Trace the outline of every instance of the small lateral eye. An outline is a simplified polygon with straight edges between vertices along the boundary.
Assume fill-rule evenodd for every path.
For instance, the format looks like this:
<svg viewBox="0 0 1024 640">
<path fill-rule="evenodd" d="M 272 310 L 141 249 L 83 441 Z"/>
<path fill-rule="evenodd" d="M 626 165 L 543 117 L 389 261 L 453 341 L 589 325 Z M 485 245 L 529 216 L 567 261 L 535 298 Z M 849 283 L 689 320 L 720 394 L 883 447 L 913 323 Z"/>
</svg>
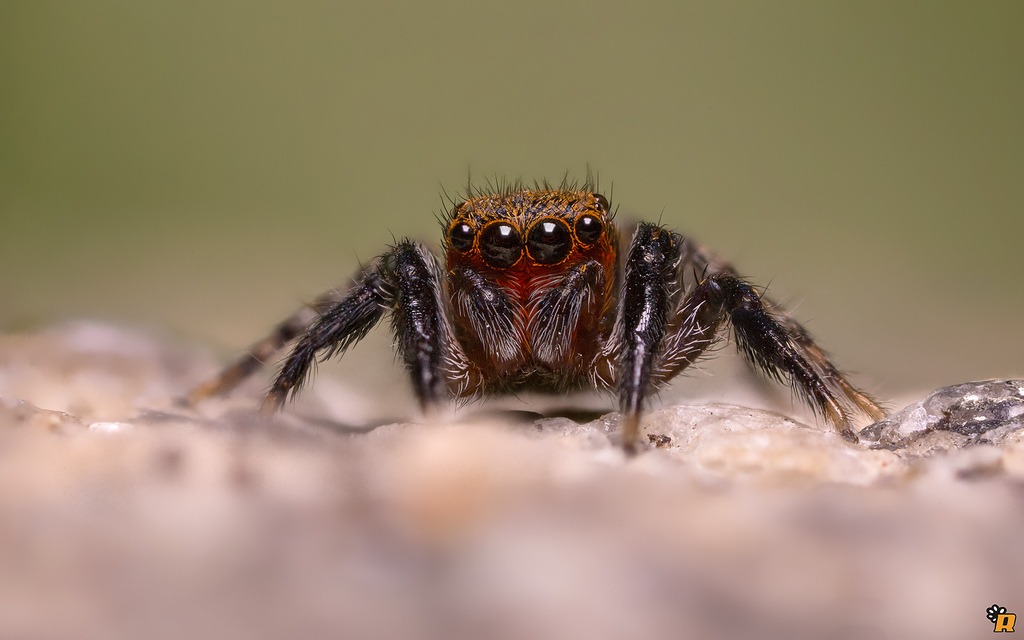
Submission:
<svg viewBox="0 0 1024 640">
<path fill-rule="evenodd" d="M 448 238 L 450 246 L 461 253 L 465 253 L 472 249 L 475 233 L 473 227 L 466 223 L 455 223 L 450 230 Z"/>
<path fill-rule="evenodd" d="M 600 194 L 593 194 L 593 196 L 597 202 L 598 207 L 601 212 L 607 213 L 609 209 L 609 203 L 606 197 Z"/>
<path fill-rule="evenodd" d="M 586 245 L 591 245 L 598 241 L 602 235 L 604 226 L 600 219 L 594 215 L 586 214 L 582 214 L 576 221 L 574 227 L 576 236 L 580 243 Z"/>
<path fill-rule="evenodd" d="M 518 230 L 509 223 L 499 221 L 487 225 L 481 232 L 479 242 L 480 253 L 488 265 L 495 268 L 507 268 L 518 262 L 522 254 L 522 239 Z"/>
</svg>

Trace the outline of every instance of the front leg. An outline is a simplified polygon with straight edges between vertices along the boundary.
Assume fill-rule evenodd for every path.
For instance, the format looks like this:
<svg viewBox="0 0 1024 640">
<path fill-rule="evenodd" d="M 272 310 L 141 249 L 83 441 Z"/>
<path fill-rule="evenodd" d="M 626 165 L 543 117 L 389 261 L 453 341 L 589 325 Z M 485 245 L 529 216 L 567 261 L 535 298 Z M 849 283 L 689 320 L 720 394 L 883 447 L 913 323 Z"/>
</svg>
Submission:
<svg viewBox="0 0 1024 640">
<path fill-rule="evenodd" d="M 721 300 L 730 308 L 726 312 L 733 323 L 738 343 L 750 363 L 773 378 L 787 375 L 814 410 L 822 415 L 848 438 L 853 439 L 849 425 L 851 413 L 861 412 L 876 421 L 885 418 L 886 412 L 872 398 L 852 385 L 837 369 L 823 350 L 814 343 L 807 330 L 776 304 L 768 300 L 743 281 L 728 263 L 705 247 L 681 236 L 676 236 L 681 244 L 681 270 L 692 270 L 718 282 L 717 293 L 695 291 L 693 295 L 681 300 L 681 306 L 672 316 L 686 319 L 691 312 L 700 316 L 700 321 L 715 322 L 707 309 L 699 309 L 700 301 L 709 293 L 714 300 Z M 677 332 L 676 349 L 666 349 L 666 357 L 656 377 L 655 384 L 668 379 L 690 364 L 710 343 L 701 340 L 701 326 L 694 326 L 690 337 L 690 328 Z M 785 337 L 784 348 L 772 349 L 771 344 L 757 328 L 759 324 L 769 329 L 768 333 Z M 804 362 L 814 374 L 810 376 L 794 370 L 796 360 Z M 798 358 L 783 357 L 789 351 L 798 354 Z M 814 389 L 822 386 L 828 389 L 826 393 L 820 393 Z M 761 322 L 762 312 L 770 321 Z M 673 364 L 673 352 L 679 360 Z M 799 383 L 802 378 L 807 384 Z"/>
<path fill-rule="evenodd" d="M 447 394 L 446 383 L 456 386 L 465 385 L 468 368 L 464 354 L 452 338 L 442 312 L 441 283 L 435 259 L 425 248 L 408 241 L 403 241 L 373 262 L 358 278 L 355 285 L 344 293 L 330 292 L 279 325 L 274 332 L 254 345 L 248 353 L 212 380 L 199 386 L 188 395 L 187 400 L 193 404 L 211 396 L 223 394 L 263 366 L 265 362 L 294 338 L 300 338 L 287 357 L 263 403 L 262 409 L 266 414 L 275 411 L 304 384 L 316 361 L 341 353 L 361 339 L 390 311 L 399 349 L 412 377 L 414 388 L 423 408 Z"/>
<path fill-rule="evenodd" d="M 305 382 L 318 357 L 325 359 L 344 351 L 350 346 L 364 337 L 381 319 L 385 311 L 395 299 L 395 288 L 385 275 L 381 258 L 362 274 L 356 285 L 338 302 L 318 316 L 301 337 L 287 357 L 261 407 L 262 413 L 271 414 L 283 405 L 289 395 L 294 396 Z"/>
<path fill-rule="evenodd" d="M 643 401 L 650 389 L 651 376 L 655 370 L 656 358 L 661 347 L 671 306 L 671 301 L 679 257 L 679 244 L 671 232 L 653 224 L 641 223 L 637 230 L 625 263 L 619 310 L 610 345 L 612 349 L 617 349 L 617 382 L 622 418 L 622 433 L 623 445 L 628 452 L 634 451 L 639 428 L 639 417 Z"/>
<path fill-rule="evenodd" d="M 447 326 L 442 315 L 441 284 L 435 259 L 425 248 L 408 241 L 403 241 L 381 257 L 367 270 L 357 286 L 339 303 L 319 317 L 298 342 L 286 360 L 263 404 L 262 412 L 272 413 L 300 388 L 320 353 L 327 352 L 321 357 L 329 357 L 343 351 L 360 339 L 380 320 L 385 310 L 392 311 L 392 324 L 399 350 L 411 375 L 414 389 L 424 411 L 446 394 L 447 373 L 453 363 L 459 362 L 459 354 L 454 352 Z"/>
<path fill-rule="evenodd" d="M 324 294 L 308 306 L 304 307 L 282 322 L 269 334 L 254 344 L 248 352 L 231 365 L 222 370 L 218 376 L 197 386 L 189 392 L 185 399 L 186 404 L 193 406 L 211 397 L 226 395 L 242 382 L 264 366 L 270 359 L 294 339 L 308 331 L 318 318 L 343 300 L 346 295 L 333 290 Z M 362 279 L 353 289 L 358 290 L 363 284 Z"/>
<path fill-rule="evenodd" d="M 845 379 L 811 339 L 805 329 L 789 317 L 769 311 L 757 291 L 749 284 L 728 272 L 707 277 L 689 296 L 688 300 L 706 301 L 710 313 L 717 313 L 720 319 L 727 319 L 731 322 L 738 347 L 750 363 L 773 379 L 789 384 L 813 410 L 836 428 L 845 439 L 856 442 L 857 438 L 851 427 L 854 413 L 859 410 L 876 420 L 885 416 L 882 409 Z"/>
<path fill-rule="evenodd" d="M 651 388 L 674 377 L 707 351 L 725 320 L 731 321 L 739 348 L 750 362 L 771 377 L 788 383 L 850 441 L 857 439 L 851 428 L 852 414 L 858 410 L 876 419 L 884 415 L 882 408 L 846 380 L 800 325 L 787 315 L 769 310 L 756 290 L 734 274 L 727 265 L 704 262 L 705 271 L 711 271 L 686 296 L 682 295 L 684 269 L 695 262 L 693 247 L 687 240 L 656 225 L 640 224 L 626 261 L 620 308 L 610 347 L 618 350 L 618 388 L 623 416 L 622 438 L 627 451 L 635 448 L 642 402 Z"/>
</svg>

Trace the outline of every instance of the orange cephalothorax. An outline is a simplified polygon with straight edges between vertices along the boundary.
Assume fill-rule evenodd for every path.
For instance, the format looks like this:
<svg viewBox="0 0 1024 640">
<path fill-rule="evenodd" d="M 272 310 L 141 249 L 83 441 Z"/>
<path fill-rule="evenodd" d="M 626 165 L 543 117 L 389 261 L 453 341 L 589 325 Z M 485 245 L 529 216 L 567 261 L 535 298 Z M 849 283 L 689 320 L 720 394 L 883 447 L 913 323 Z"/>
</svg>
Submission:
<svg viewBox="0 0 1024 640">
<path fill-rule="evenodd" d="M 587 373 L 587 366 L 602 346 L 602 329 L 612 322 L 617 236 L 607 201 L 602 195 L 576 190 L 521 190 L 475 197 L 456 205 L 446 226 L 446 271 L 454 308 L 454 329 L 467 350 L 481 362 L 488 362 L 481 375 L 491 385 L 516 386 L 524 375 L 544 377 L 555 371 L 566 384 Z"/>
</svg>

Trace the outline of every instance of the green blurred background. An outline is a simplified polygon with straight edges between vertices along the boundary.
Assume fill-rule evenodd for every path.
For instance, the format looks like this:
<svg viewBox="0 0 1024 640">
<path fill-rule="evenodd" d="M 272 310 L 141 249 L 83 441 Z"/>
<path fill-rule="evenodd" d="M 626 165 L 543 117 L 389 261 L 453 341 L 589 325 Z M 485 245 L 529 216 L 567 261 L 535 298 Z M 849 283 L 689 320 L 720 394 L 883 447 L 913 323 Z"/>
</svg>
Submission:
<svg viewBox="0 0 1024 640">
<path fill-rule="evenodd" d="M 1024 2 L 545 2 L 75 1 L 0 3 L 0 327 L 11 331 L 81 315 L 164 328 L 231 353 L 252 341 L 303 300 L 346 280 L 358 265 L 400 234 L 435 241 L 441 187 L 458 192 L 470 175 L 555 179 L 594 168 L 625 214 L 657 219 L 697 237 L 733 260 L 741 272 L 788 303 L 841 364 L 882 395 L 981 378 L 1024 374 L 1020 246 L 1024 224 Z M 371 349 L 385 351 L 388 338 L 377 336 Z"/>
</svg>

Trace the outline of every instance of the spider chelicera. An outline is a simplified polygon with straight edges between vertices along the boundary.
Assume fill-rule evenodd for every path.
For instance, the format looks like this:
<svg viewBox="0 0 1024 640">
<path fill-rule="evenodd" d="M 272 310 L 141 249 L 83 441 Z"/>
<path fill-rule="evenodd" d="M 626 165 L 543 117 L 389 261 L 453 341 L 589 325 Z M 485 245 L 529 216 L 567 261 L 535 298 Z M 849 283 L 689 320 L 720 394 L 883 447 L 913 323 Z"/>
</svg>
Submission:
<svg viewBox="0 0 1024 640">
<path fill-rule="evenodd" d="M 264 401 L 263 411 L 272 413 L 301 388 L 316 361 L 339 354 L 366 335 L 385 315 L 390 315 L 398 349 L 411 375 L 414 389 L 424 409 L 446 398 L 467 398 L 529 390 L 556 393 L 585 388 L 613 391 L 618 395 L 623 446 L 632 451 L 637 443 L 640 412 L 646 397 L 691 365 L 714 343 L 728 321 L 738 348 L 752 365 L 778 381 L 787 383 L 820 415 L 849 440 L 857 440 L 850 423 L 857 410 L 877 420 L 886 414 L 874 401 L 847 381 L 798 322 L 769 302 L 723 260 L 689 238 L 652 223 L 639 222 L 624 256 L 609 201 L 586 185 L 515 187 L 472 191 L 444 217 L 443 261 L 421 244 L 404 239 L 373 261 L 346 292 L 329 292 L 288 319 L 219 376 L 191 392 L 191 402 L 227 392 L 298 337 Z"/>
</svg>

